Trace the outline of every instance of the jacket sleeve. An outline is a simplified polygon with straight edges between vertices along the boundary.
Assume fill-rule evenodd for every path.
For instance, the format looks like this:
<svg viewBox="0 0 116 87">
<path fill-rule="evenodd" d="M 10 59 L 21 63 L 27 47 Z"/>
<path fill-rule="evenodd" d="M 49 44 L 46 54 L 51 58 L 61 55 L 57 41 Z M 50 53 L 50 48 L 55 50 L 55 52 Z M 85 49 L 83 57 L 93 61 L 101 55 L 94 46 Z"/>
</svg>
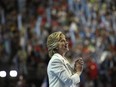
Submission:
<svg viewBox="0 0 116 87">
<path fill-rule="evenodd" d="M 63 61 L 59 59 L 53 59 L 55 60 L 51 62 L 51 70 L 50 71 L 56 75 L 63 83 L 69 86 L 73 85 L 71 84 L 76 84 L 80 82 L 80 78 L 78 74 L 74 73 L 76 74 L 71 75 L 68 73 Z"/>
</svg>

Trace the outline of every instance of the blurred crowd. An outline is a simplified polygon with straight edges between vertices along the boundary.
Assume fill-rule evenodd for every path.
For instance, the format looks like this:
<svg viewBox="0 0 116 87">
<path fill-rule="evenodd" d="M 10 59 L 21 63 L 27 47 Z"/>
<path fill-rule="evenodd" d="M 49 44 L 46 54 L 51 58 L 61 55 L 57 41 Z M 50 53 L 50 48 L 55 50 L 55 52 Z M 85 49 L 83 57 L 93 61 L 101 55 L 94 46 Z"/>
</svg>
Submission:
<svg viewBox="0 0 116 87">
<path fill-rule="evenodd" d="M 66 34 L 67 39 L 69 43 L 70 50 L 66 55 L 72 65 L 76 58 L 82 57 L 85 63 L 83 72 L 81 78 L 80 87 L 116 87 L 116 30 L 116 0 L 0 0 L 0 71 L 4 70 L 8 72 L 11 70 L 17 70 L 18 74 L 17 78 L 11 78 L 8 76 L 5 78 L 0 78 L 0 86 L 3 87 L 49 87 L 48 82 L 46 69 L 50 58 L 49 58 L 47 49 L 46 45 L 46 41 L 49 34 L 56 31 L 61 31 Z"/>
</svg>

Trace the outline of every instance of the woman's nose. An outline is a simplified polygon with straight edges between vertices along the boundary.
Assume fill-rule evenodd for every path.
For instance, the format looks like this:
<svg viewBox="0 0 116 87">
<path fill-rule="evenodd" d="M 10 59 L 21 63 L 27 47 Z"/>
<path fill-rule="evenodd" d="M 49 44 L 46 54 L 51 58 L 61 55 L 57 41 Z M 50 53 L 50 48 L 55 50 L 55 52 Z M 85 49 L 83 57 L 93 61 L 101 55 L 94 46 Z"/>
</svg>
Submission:
<svg viewBox="0 0 116 87">
<path fill-rule="evenodd" d="M 67 41 L 64 43 L 69 44 Z"/>
</svg>

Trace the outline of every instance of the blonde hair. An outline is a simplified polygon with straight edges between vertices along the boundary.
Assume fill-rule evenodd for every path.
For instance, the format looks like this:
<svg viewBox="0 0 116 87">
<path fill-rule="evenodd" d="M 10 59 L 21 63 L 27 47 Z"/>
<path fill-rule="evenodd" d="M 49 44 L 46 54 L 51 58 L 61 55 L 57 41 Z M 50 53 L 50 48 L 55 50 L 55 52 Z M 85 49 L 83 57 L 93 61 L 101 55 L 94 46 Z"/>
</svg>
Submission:
<svg viewBox="0 0 116 87">
<path fill-rule="evenodd" d="M 50 58 L 51 57 L 56 53 L 57 53 L 57 48 L 58 50 L 57 46 L 58 48 L 58 44 L 61 38 L 66 36 L 61 32 L 59 31 L 60 32 L 55 32 L 49 35 L 47 39 L 47 46 L 49 53 Z"/>
</svg>

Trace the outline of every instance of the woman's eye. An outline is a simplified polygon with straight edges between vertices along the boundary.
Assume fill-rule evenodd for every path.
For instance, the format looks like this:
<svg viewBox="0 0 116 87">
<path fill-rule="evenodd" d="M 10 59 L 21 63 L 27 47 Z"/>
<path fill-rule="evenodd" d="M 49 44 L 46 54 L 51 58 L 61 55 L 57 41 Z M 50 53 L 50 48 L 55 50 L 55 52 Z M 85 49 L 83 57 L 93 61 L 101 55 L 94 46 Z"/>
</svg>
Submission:
<svg viewBox="0 0 116 87">
<path fill-rule="evenodd" d="M 64 42 L 64 40 L 61 40 L 61 42 Z"/>
</svg>

